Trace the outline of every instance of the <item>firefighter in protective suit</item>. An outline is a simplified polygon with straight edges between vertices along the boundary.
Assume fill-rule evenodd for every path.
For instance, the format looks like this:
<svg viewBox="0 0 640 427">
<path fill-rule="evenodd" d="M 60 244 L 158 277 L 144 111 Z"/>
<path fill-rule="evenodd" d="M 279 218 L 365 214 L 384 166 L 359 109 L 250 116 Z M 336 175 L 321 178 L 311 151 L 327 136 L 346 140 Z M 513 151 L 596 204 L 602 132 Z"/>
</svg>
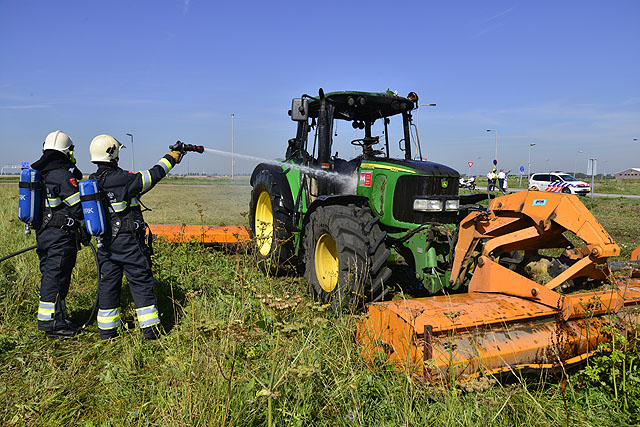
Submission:
<svg viewBox="0 0 640 427">
<path fill-rule="evenodd" d="M 179 151 L 171 151 L 158 161 L 152 168 L 135 173 L 126 171 L 118 167 L 119 150 L 125 146 L 110 135 L 99 135 L 94 138 L 90 145 L 91 162 L 98 165 L 98 169 L 90 178 L 96 180 L 105 197 L 110 216 L 110 229 L 103 236 L 103 247 L 98 249 L 98 257 L 101 275 L 98 286 L 99 311 L 97 317 L 99 332 L 102 339 L 116 338 L 121 321 L 121 313 L 120 298 L 123 272 L 126 275 L 135 307 L 138 322 L 146 339 L 157 339 L 160 333 L 160 320 L 151 267 L 150 248 L 145 241 L 146 224 L 141 211 L 140 197 L 152 188 L 180 161 L 183 153 Z"/>
<path fill-rule="evenodd" d="M 30 166 L 40 172 L 44 190 L 43 222 L 36 228 L 37 252 L 40 263 L 41 278 L 39 307 L 37 317 L 39 330 L 45 332 L 45 336 L 63 338 L 75 336 L 78 330 L 68 318 L 65 311 L 65 301 L 69 288 L 72 271 L 75 265 L 78 247 L 78 237 L 80 222 L 83 218 L 77 180 L 82 180 L 82 174 L 75 164 L 73 153 L 74 146 L 69 136 L 58 130 L 47 135 L 43 145 L 43 155 Z"/>
</svg>

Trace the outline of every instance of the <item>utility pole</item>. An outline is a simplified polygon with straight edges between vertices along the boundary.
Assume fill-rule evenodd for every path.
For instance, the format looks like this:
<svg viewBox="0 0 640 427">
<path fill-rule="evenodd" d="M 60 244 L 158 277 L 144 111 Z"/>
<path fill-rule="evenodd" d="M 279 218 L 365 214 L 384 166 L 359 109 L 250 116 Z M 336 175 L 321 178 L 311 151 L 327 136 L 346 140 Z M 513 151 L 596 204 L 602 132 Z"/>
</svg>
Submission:
<svg viewBox="0 0 640 427">
<path fill-rule="evenodd" d="M 417 117 L 416 138 L 416 142 L 418 150 L 417 151 L 421 157 L 420 160 L 422 160 L 421 144 L 419 139 L 420 123 L 420 107 L 425 106 L 435 107 L 436 105 L 435 103 L 431 103 L 429 104 L 418 104 L 417 113 Z M 354 148 L 354 153 L 355 151 L 355 146 Z"/>
<path fill-rule="evenodd" d="M 575 177 L 577 173 L 577 159 L 579 154 L 584 152 L 582 150 L 578 150 L 576 156 L 574 160 L 574 172 L 573 176 Z"/>
<path fill-rule="evenodd" d="M 531 143 L 529 144 L 528 157 L 528 173 L 527 186 L 530 179 L 531 171 L 531 147 L 535 146 L 536 145 L 535 143 Z"/>
<path fill-rule="evenodd" d="M 495 155 L 494 160 L 496 161 L 496 165 L 497 167 L 498 155 L 498 131 L 495 129 L 488 129 L 485 131 L 490 132 L 495 132 Z"/>
<path fill-rule="evenodd" d="M 591 191 L 590 195 L 592 199 L 593 198 L 594 190 L 594 183 L 597 165 L 597 159 L 595 158 L 590 158 L 589 160 L 588 158 L 589 166 L 589 167 L 591 171 Z"/>
<path fill-rule="evenodd" d="M 133 134 L 129 133 L 125 134 L 128 136 L 130 136 L 131 140 L 131 144 L 132 162 L 132 172 L 135 172 L 134 153 L 134 145 Z"/>
<path fill-rule="evenodd" d="M 231 117 L 231 145 L 232 145 L 231 149 L 232 153 L 231 166 L 231 175 L 232 181 L 234 178 L 234 115 L 232 112 Z"/>
</svg>

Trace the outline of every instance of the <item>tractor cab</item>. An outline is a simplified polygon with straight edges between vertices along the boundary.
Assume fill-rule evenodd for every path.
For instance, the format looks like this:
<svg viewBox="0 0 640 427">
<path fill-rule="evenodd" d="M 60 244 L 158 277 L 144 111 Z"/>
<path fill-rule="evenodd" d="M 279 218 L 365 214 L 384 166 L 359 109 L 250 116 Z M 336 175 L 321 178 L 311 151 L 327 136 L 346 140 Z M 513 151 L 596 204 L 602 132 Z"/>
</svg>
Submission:
<svg viewBox="0 0 640 427">
<path fill-rule="evenodd" d="M 411 135 L 412 117 L 411 113 L 419 99 L 413 91 L 406 97 L 401 97 L 390 91 L 377 93 L 351 91 L 335 92 L 325 94 L 321 89 L 318 97 L 312 97 L 307 95 L 293 100 L 290 112 L 291 119 L 298 122 L 297 137 L 290 139 L 287 154 L 287 160 L 308 162 L 317 167 L 341 173 L 354 173 L 363 160 L 378 158 L 390 158 L 390 137 L 389 130 L 392 116 L 401 117 L 401 126 L 396 125 L 396 130 L 401 130 L 401 137 L 398 142 L 399 149 L 404 152 L 404 159 L 412 159 Z M 362 131 L 358 137 L 351 139 L 350 144 L 359 148 L 359 153 L 352 159 L 348 161 L 336 155 L 332 155 L 334 143 L 334 136 L 337 136 L 338 121 L 348 121 L 355 132 Z M 374 135 L 372 130 L 376 122 L 382 126 L 382 135 Z M 308 134 L 313 132 L 313 141 L 310 147 Z M 416 141 L 417 152 L 421 157 L 420 146 Z"/>
</svg>

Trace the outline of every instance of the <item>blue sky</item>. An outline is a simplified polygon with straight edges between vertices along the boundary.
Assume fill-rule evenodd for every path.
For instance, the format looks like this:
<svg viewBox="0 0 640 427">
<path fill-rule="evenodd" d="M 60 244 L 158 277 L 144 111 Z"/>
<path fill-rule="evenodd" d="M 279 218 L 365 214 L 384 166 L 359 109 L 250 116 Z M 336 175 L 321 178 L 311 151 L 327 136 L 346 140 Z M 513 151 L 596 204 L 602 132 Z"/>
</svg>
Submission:
<svg viewBox="0 0 640 427">
<path fill-rule="evenodd" d="M 60 128 L 74 139 L 79 166 L 87 173 L 96 169 L 89 163 L 88 144 L 98 133 L 110 133 L 128 146 L 121 154 L 121 166 L 131 168 L 130 142 L 125 133 L 134 133 L 136 170 L 151 166 L 177 139 L 219 150 L 230 150 L 232 112 L 236 152 L 264 158 L 283 157 L 287 140 L 295 135 L 295 124 L 286 116 L 292 98 L 304 93 L 315 94 L 320 86 L 327 91 L 345 90 L 418 92 L 421 103 L 437 103 L 436 107 L 422 107 L 419 126 L 424 156 L 467 173 L 467 161 L 475 162 L 473 172 L 486 173 L 494 156 L 495 134 L 485 129 L 497 129 L 500 167 L 516 170 L 527 162 L 529 143 L 537 144 L 531 151 L 532 169 L 586 170 L 587 157 L 598 157 L 599 171 L 614 172 L 640 164 L 640 118 L 640 1 L 425 1 L 219 2 L 195 0 L 109 2 L 0 0 L 0 142 L 5 149 L 0 163 L 5 164 L 37 159 L 46 133 Z M 230 172 L 229 158 L 191 154 L 176 171 Z M 336 149 L 347 159 L 354 154 L 348 143 L 354 131 L 339 125 Z M 250 172 L 255 164 L 238 160 L 237 172 Z"/>
</svg>

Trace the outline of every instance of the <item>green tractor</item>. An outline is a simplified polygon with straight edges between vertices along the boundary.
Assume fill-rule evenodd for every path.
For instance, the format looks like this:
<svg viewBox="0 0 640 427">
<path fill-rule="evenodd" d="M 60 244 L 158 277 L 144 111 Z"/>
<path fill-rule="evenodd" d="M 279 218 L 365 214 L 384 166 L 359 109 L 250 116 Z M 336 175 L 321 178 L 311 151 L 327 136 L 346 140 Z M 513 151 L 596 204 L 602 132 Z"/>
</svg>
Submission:
<svg viewBox="0 0 640 427">
<path fill-rule="evenodd" d="M 458 196 L 459 172 L 444 165 L 423 160 L 412 112 L 417 107 L 418 97 L 413 91 L 405 98 L 390 91 L 379 93 L 355 92 L 336 92 L 324 94 L 321 88 L 317 97 L 307 95 L 294 99 L 289 114 L 297 124 L 296 136 L 289 140 L 285 158 L 276 162 L 258 164 L 251 177 L 250 222 L 260 268 L 269 275 L 285 271 L 305 272 L 311 294 L 316 300 L 336 306 L 355 306 L 384 299 L 390 289 L 393 265 L 402 265 L 409 268 L 428 293 L 460 287 L 460 283 L 450 283 L 450 270 L 458 222 L 469 212 L 461 207 L 461 198 L 470 204 L 478 200 L 476 195 Z M 362 152 L 350 161 L 331 154 L 339 120 L 350 122 L 356 138 L 349 142 Z M 404 152 L 404 159 L 390 158 L 391 118 L 401 119 L 402 127 L 396 130 L 399 149 Z M 418 158 L 414 160 L 413 145 Z M 373 135 L 376 128 L 381 135 Z"/>
</svg>

